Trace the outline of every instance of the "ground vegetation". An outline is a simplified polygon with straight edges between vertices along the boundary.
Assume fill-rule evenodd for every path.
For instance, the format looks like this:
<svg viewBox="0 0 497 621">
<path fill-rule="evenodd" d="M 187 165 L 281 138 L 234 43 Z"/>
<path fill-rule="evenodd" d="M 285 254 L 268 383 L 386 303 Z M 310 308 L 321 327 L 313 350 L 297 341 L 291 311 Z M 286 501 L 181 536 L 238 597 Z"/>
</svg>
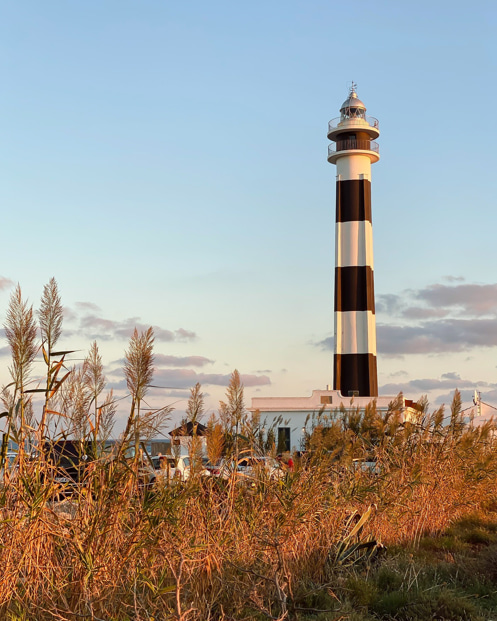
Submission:
<svg viewBox="0 0 497 621">
<path fill-rule="evenodd" d="M 432 412 L 424 399 L 405 421 L 399 396 L 384 413 L 374 407 L 316 412 L 306 425 L 306 450 L 294 457 L 295 467 L 274 478 L 263 467 L 248 483 L 233 470 L 225 479 L 194 471 L 188 480 L 151 485 L 147 473 L 147 455 L 138 439 L 162 430 L 170 410 L 167 405 L 155 410 L 142 407 L 153 378 L 153 330 L 133 334 L 126 354 L 125 373 L 132 403 L 125 431 L 111 454 L 104 450 L 115 406 L 111 392 L 104 396 L 105 380 L 96 343 L 80 369 L 65 364 L 69 350 L 53 350 L 63 330 L 55 281 L 44 292 L 42 342 L 35 346 L 34 315 L 18 288 L 13 294 L 5 328 L 12 355 L 12 384 L 1 393 L 9 438 L 19 445 L 18 455 L 9 468 L 5 441 L 1 454 L 0 517 L 0 618 L 11 621 L 56 619 L 122 621 L 335 620 L 496 619 L 497 601 L 497 445 L 493 423 L 477 426 L 464 417 L 457 391 L 447 416 L 442 407 Z M 237 459 L 275 447 L 266 445 L 270 429 L 246 411 L 240 374 L 234 373 L 218 418 L 207 421 L 207 453 L 214 460 L 223 455 Z M 70 436 L 82 440 L 86 457 L 76 482 L 62 481 L 42 446 Z M 48 371 L 41 387 L 31 388 L 32 362 L 38 350 L 43 357 Z M 200 385 L 192 389 L 187 418 L 196 424 L 204 412 Z M 38 390 L 43 400 L 42 411 L 32 413 L 32 397 Z"/>
</svg>

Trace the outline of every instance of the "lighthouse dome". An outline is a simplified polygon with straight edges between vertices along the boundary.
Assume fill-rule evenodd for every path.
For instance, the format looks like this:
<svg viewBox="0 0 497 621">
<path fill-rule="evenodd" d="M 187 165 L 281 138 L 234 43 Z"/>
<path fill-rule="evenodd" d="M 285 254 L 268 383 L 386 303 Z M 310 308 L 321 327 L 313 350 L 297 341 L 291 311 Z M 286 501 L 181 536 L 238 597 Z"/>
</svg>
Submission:
<svg viewBox="0 0 497 621">
<path fill-rule="evenodd" d="M 358 97 L 355 88 L 355 84 L 353 84 L 348 97 L 342 105 L 340 109 L 342 119 L 356 118 L 360 118 L 365 119 L 366 115 L 366 107 L 362 101 Z"/>
<path fill-rule="evenodd" d="M 349 97 L 345 100 L 340 109 L 340 111 L 349 108 L 354 108 L 361 109 L 365 111 L 366 107 L 362 101 L 358 97 L 356 91 L 351 91 Z"/>
</svg>

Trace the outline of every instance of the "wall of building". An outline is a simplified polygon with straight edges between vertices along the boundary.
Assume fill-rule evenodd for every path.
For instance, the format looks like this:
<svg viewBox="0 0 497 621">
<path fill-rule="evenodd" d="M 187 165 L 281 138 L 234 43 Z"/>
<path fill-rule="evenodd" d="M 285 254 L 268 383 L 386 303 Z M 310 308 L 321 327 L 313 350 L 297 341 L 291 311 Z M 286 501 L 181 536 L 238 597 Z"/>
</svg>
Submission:
<svg viewBox="0 0 497 621">
<path fill-rule="evenodd" d="M 254 412 L 259 412 L 261 424 L 265 424 L 266 430 L 272 427 L 280 417 L 283 421 L 275 426 L 275 433 L 277 434 L 278 427 L 290 428 L 290 448 L 292 452 L 302 450 L 305 436 L 304 429 L 307 419 L 312 417 L 313 412 L 316 416 L 323 407 L 325 413 L 332 413 L 343 405 L 347 409 L 364 408 L 374 400 L 379 411 L 386 411 L 394 397 L 377 397 L 373 399 L 369 397 L 343 397 L 339 391 L 323 390 L 315 390 L 310 397 L 254 397 L 249 411 Z M 310 432 L 310 420 L 306 431 Z"/>
</svg>

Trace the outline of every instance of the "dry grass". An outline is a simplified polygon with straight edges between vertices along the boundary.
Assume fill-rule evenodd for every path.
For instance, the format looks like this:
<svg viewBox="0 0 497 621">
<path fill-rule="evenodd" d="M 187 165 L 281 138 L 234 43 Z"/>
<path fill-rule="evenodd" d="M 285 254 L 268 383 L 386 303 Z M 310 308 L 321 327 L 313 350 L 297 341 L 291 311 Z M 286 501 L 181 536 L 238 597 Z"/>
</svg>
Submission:
<svg viewBox="0 0 497 621">
<path fill-rule="evenodd" d="M 232 479 L 203 478 L 196 474 L 184 484 L 161 485 L 149 490 L 140 485 L 141 467 L 138 456 L 130 463 L 125 457 L 127 447 L 162 424 L 168 408 L 142 414 L 139 407 L 153 374 L 152 331 L 133 335 L 127 355 L 125 372 L 133 402 L 126 429 L 114 458 L 99 453 L 103 417 L 112 418 L 112 396 L 96 406 L 105 384 L 96 343 L 82 372 L 64 369 L 64 352 L 53 352 L 53 345 L 60 335 L 60 302 L 54 281 L 44 293 L 45 340 L 42 350 L 47 367 L 45 404 L 75 400 L 62 406 L 63 413 L 45 408 L 37 428 L 27 423 L 24 385 L 34 356 L 32 313 L 22 300 L 19 288 L 13 297 L 7 326 L 14 362 L 12 368 L 15 391 L 2 397 L 8 412 L 10 437 L 21 441 L 17 469 L 5 474 L 0 490 L 0 618 L 14 621 L 55 619 L 109 621 L 305 619 L 323 614 L 325 619 L 355 618 L 345 605 L 353 597 L 360 607 L 376 606 L 376 617 L 390 618 L 406 606 L 407 596 L 415 587 L 421 572 L 408 562 L 399 585 L 397 573 L 386 566 L 374 584 L 353 575 L 358 567 L 367 572 L 382 565 L 380 544 L 419 548 L 427 535 L 438 535 L 465 515 L 480 520 L 471 535 L 474 545 L 482 545 L 492 535 L 479 524 L 487 514 L 496 513 L 497 446 L 492 425 L 479 428 L 463 423 L 458 393 L 445 426 L 441 409 L 429 416 L 425 404 L 416 421 L 401 425 L 398 401 L 382 416 L 371 406 L 363 412 L 337 412 L 330 416 L 319 415 L 308 432 L 308 455 L 281 479 L 271 480 L 263 471 L 252 485 Z M 49 459 L 30 459 L 22 447 L 26 437 L 45 441 L 51 415 L 67 431 L 72 429 L 71 410 L 79 416 L 79 432 L 94 444 L 95 459 L 87 464 L 84 484 L 71 491 L 55 483 Z M 256 419 L 248 420 L 243 404 L 243 387 L 234 373 L 220 421 L 210 421 L 209 453 L 260 451 L 263 440 Z M 436 602 L 422 600 L 429 616 L 440 610 L 464 611 L 456 618 L 465 618 L 471 607 L 463 602 L 449 602 L 447 593 L 439 592 Z M 357 457 L 377 460 L 375 472 L 351 466 Z M 195 420 L 202 408 L 199 386 L 190 414 Z M 488 548 L 480 567 L 492 567 L 496 550 Z M 380 584 L 400 587 L 383 597 L 379 595 Z"/>
<path fill-rule="evenodd" d="M 320 454 L 281 481 L 271 481 L 262 475 L 254 487 L 232 480 L 194 478 L 185 485 L 168 485 L 149 491 L 137 491 L 135 472 L 124 460 L 116 462 L 103 457 L 91 465 L 86 486 L 67 500 L 55 503 L 56 489 L 47 482 L 40 483 L 40 463 L 28 463 L 24 477 L 14 478 L 3 490 L 0 502 L 0 561 L 3 571 L 0 581 L 0 617 L 8 619 L 229 619 L 298 618 L 312 608 L 310 595 L 325 588 L 332 592 L 341 584 L 336 549 L 348 536 L 346 525 L 355 509 L 361 514 L 372 504 L 371 516 L 354 536 L 354 542 L 373 538 L 389 545 L 401 542 L 415 546 L 428 534 L 439 533 L 462 515 L 485 511 L 492 499 L 497 479 L 494 442 L 488 433 L 467 427 L 456 436 L 447 431 L 435 440 L 412 430 L 407 434 L 399 427 L 401 438 L 376 448 L 383 467 L 379 475 L 348 469 L 345 463 Z M 334 601 L 329 618 L 339 617 L 341 601 Z"/>
</svg>

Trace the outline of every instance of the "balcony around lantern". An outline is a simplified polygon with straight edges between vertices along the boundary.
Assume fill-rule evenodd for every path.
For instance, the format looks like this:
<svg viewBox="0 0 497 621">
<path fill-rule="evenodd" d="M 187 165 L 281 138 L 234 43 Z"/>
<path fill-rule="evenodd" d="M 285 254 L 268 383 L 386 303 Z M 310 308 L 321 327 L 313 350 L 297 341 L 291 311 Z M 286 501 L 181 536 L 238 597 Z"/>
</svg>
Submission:
<svg viewBox="0 0 497 621">
<path fill-rule="evenodd" d="M 373 139 L 378 137 L 380 133 L 379 126 L 379 122 L 376 118 L 368 116 L 361 117 L 347 117 L 349 118 L 339 117 L 331 120 L 328 124 L 328 137 L 330 140 L 334 140 L 336 136 L 342 132 L 350 130 L 359 130 L 368 134 Z"/>
<path fill-rule="evenodd" d="M 336 144 L 334 143 L 328 145 L 328 161 L 331 163 L 335 163 L 337 159 L 346 153 L 351 156 L 353 151 L 358 152 L 357 154 L 363 154 L 368 156 L 373 164 L 380 159 L 379 152 L 379 146 L 376 141 L 370 140 L 347 139 L 345 140 L 338 140 Z"/>
<path fill-rule="evenodd" d="M 328 145 L 328 152 L 329 154 L 341 151 L 356 150 L 363 150 L 374 151 L 375 153 L 379 153 L 379 146 L 377 142 L 372 140 L 356 139 L 347 139 L 343 140 L 339 140 L 335 143 Z"/>
</svg>

